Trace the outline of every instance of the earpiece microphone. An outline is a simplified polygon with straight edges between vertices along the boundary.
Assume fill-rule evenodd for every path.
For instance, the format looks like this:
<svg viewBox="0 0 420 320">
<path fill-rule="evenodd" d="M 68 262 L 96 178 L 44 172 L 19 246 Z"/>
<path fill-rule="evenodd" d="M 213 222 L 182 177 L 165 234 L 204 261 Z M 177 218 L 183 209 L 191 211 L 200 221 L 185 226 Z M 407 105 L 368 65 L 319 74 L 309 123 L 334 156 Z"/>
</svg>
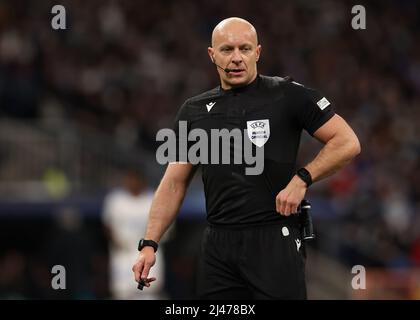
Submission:
<svg viewBox="0 0 420 320">
<path fill-rule="evenodd" d="M 214 59 L 211 59 L 213 64 L 220 68 L 221 69 L 225 72 L 228 73 L 232 71 L 232 69 L 226 68 L 224 68 L 215 63 Z"/>
<path fill-rule="evenodd" d="M 215 63 L 214 64 L 225 72 L 228 73 L 230 73 L 232 70 L 228 68 L 224 68 L 220 66 Z"/>
</svg>

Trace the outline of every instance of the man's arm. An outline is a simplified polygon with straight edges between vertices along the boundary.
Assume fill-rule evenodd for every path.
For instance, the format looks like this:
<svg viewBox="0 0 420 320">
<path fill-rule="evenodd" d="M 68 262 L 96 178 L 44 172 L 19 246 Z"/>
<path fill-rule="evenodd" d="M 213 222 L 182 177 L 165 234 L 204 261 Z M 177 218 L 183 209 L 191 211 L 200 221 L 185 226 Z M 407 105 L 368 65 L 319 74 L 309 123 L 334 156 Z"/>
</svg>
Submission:
<svg viewBox="0 0 420 320">
<path fill-rule="evenodd" d="M 360 143 L 355 133 L 343 118 L 336 114 L 327 122 L 316 131 L 313 136 L 326 145 L 320 150 L 320 151 L 314 160 L 304 167 L 311 173 L 313 182 L 323 179 L 333 174 L 346 165 L 357 155 L 361 152 L 361 148 Z"/>
<path fill-rule="evenodd" d="M 188 163 L 170 163 L 155 193 L 151 207 L 145 236 L 144 238 L 158 242 L 174 220 L 180 208 L 189 184 L 194 174 L 196 167 Z M 149 282 L 155 281 L 154 278 L 147 279 L 150 269 L 155 264 L 155 255 L 153 247 L 144 247 L 132 268 L 137 282 L 141 279 L 146 281 L 145 285 L 150 286 Z"/>
<path fill-rule="evenodd" d="M 358 139 L 355 133 L 343 118 L 336 114 L 314 133 L 314 137 L 325 144 L 313 161 L 304 167 L 310 172 L 313 182 L 318 181 L 331 175 L 350 162 L 354 157 L 360 153 L 361 147 Z M 281 191 L 276 198 L 276 210 L 281 214 L 286 216 L 297 212 L 297 207 L 303 199 L 305 195 L 307 187 L 305 182 L 295 175 L 286 188 Z"/>
<path fill-rule="evenodd" d="M 156 191 L 151 207 L 145 237 L 145 239 L 150 239 L 158 242 L 174 220 L 178 212 L 184 198 L 186 191 L 195 171 L 195 167 L 191 164 L 187 163 L 170 163 Z"/>
</svg>

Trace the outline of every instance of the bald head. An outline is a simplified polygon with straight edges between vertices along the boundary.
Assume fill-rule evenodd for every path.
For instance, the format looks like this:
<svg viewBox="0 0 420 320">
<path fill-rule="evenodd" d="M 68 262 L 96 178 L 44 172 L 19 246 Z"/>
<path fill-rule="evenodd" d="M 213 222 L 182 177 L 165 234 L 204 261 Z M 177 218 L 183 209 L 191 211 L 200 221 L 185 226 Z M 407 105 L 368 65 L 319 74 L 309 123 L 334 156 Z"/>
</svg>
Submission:
<svg viewBox="0 0 420 320">
<path fill-rule="evenodd" d="M 258 43 L 257 34 L 255 28 L 247 20 L 235 17 L 222 20 L 214 29 L 212 35 L 212 46 L 208 48 L 208 54 L 212 62 L 217 66 L 222 88 L 227 89 L 243 86 L 255 80 L 257 73 L 257 63 L 261 51 L 261 47 Z"/>
<path fill-rule="evenodd" d="M 258 42 L 257 32 L 253 25 L 246 20 L 241 18 L 236 17 L 232 17 L 223 20 L 215 27 L 212 33 L 212 47 L 216 46 L 225 39 L 233 39 L 239 34 L 245 35 L 256 47 Z"/>
</svg>

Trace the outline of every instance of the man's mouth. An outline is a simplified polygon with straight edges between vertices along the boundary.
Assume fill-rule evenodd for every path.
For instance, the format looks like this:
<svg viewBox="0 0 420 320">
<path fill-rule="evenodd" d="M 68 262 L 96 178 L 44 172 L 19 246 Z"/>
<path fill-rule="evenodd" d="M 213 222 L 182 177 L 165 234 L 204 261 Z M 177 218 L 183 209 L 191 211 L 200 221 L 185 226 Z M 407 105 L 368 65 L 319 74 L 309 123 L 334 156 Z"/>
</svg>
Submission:
<svg viewBox="0 0 420 320">
<path fill-rule="evenodd" d="M 242 74 L 245 70 L 246 69 L 232 68 L 234 69 L 229 69 L 229 74 L 234 75 L 238 75 Z"/>
</svg>

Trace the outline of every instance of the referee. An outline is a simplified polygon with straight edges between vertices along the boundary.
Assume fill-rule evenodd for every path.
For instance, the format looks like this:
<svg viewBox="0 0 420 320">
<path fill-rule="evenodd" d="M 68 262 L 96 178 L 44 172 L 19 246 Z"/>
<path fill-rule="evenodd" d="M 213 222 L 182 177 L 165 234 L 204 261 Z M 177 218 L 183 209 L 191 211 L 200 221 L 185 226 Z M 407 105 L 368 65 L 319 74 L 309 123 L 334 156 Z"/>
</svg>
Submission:
<svg viewBox="0 0 420 320">
<path fill-rule="evenodd" d="M 331 175 L 351 161 L 360 151 L 360 145 L 357 137 L 345 120 L 335 113 L 328 99 L 318 92 L 286 78 L 264 76 L 257 73 L 257 65 L 261 52 L 255 28 L 247 21 L 240 18 L 228 18 L 218 23 L 212 34 L 212 46 L 208 48 L 208 56 L 217 69 L 220 79 L 220 86 L 187 100 L 180 109 L 175 122 L 177 130 L 180 121 L 187 121 L 188 130 L 200 128 L 209 134 L 211 129 L 247 129 L 251 131 L 256 127 L 264 134 L 244 136 L 259 147 L 264 146 L 264 168 L 262 174 L 252 175 L 245 174 L 245 164 L 201 164 L 205 193 L 208 225 L 203 235 L 197 285 L 198 297 L 202 299 L 306 299 L 305 262 L 296 213 L 309 185 Z M 169 164 L 154 197 L 145 236 L 139 243 L 140 254 L 133 267 L 135 280 L 148 288 L 155 279 L 147 277 L 154 262 L 159 240 L 176 217 L 191 179 L 197 167 L 191 163 L 178 161 Z M 324 144 L 314 160 L 296 171 L 296 160 L 302 129 Z"/>
</svg>

